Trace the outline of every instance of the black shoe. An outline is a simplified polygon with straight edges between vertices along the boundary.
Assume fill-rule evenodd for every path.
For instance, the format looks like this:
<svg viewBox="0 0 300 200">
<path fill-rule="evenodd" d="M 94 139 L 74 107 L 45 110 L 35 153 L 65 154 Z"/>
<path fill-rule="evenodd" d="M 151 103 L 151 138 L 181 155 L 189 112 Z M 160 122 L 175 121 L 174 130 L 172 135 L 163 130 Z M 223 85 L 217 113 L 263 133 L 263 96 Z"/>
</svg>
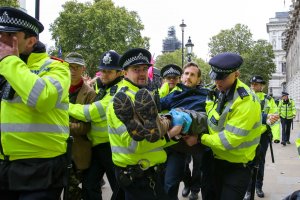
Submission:
<svg viewBox="0 0 300 200">
<path fill-rule="evenodd" d="M 187 197 L 188 196 L 190 192 L 190 188 L 185 186 L 182 191 L 182 195 L 183 197 Z"/>
<path fill-rule="evenodd" d="M 139 118 L 143 124 L 145 129 L 150 133 L 146 135 L 145 136 L 146 140 L 150 142 L 155 142 L 159 140 L 162 136 L 159 129 L 157 122 L 158 116 L 158 112 L 156 104 L 154 99 L 150 92 L 147 89 L 143 88 L 138 91 L 135 96 L 135 103 L 134 101 L 135 109 L 136 113 Z"/>
<path fill-rule="evenodd" d="M 250 192 L 246 192 L 246 193 L 243 200 L 250 200 L 251 194 Z"/>
<path fill-rule="evenodd" d="M 113 106 L 116 116 L 123 122 L 126 127 L 129 134 L 134 140 L 138 141 L 142 141 L 149 132 L 145 130 L 143 126 L 139 120 L 134 110 L 134 106 L 129 96 L 127 96 L 125 92 L 120 91 L 114 96 L 113 101 Z"/>
<path fill-rule="evenodd" d="M 291 144 L 290 141 L 285 142 L 288 144 Z"/>
<path fill-rule="evenodd" d="M 286 142 L 282 141 L 281 144 L 284 146 L 286 146 Z"/>
<path fill-rule="evenodd" d="M 190 197 L 189 195 L 189 200 L 197 200 L 198 198 L 198 193 L 196 192 L 191 192 Z"/>
<path fill-rule="evenodd" d="M 258 188 L 256 188 L 256 192 L 258 197 L 263 198 L 264 196 L 264 191 L 263 193 L 262 189 Z"/>
</svg>

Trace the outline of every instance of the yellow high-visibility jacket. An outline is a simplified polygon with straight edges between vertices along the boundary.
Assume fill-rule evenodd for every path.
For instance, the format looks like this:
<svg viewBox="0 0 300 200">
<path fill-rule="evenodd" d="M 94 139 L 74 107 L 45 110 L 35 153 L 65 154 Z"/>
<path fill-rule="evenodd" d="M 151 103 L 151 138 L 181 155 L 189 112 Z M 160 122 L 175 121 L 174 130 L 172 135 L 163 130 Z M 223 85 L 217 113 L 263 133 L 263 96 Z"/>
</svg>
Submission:
<svg viewBox="0 0 300 200">
<path fill-rule="evenodd" d="M 263 107 L 261 108 L 263 114 L 278 114 L 278 109 L 276 104 L 273 98 L 262 92 L 258 92 L 254 93 L 256 94 L 261 102 L 261 104 Z M 280 124 L 279 120 L 270 126 L 271 129 L 273 137 L 273 140 L 280 140 Z M 262 125 L 266 127 L 269 125 L 264 125 L 264 124 Z"/>
<path fill-rule="evenodd" d="M 262 120 L 260 103 L 256 95 L 251 91 L 249 87 L 237 79 L 236 88 L 235 86 L 233 98 L 226 102 L 222 113 L 220 115 L 216 110 L 218 103 L 215 102 L 209 99 L 207 100 L 206 111 L 208 115 L 208 120 L 209 134 L 204 134 L 201 138 L 202 144 L 209 146 L 217 159 L 225 160 L 234 163 L 245 163 L 245 164 L 254 159 L 256 148 L 260 140 L 260 136 L 266 129 L 262 127 Z"/>
<path fill-rule="evenodd" d="M 65 154 L 67 145 L 66 141 L 69 136 L 69 118 L 68 111 L 70 79 L 70 72 L 67 63 L 60 61 L 51 59 L 46 53 L 31 53 L 26 64 L 17 56 L 8 56 L 0 61 L 0 74 L 5 77 L 7 81 L 15 91 L 15 96 L 11 99 L 7 99 L 3 98 L 1 102 L 1 140 L 0 159 L 7 159 L 12 160 L 32 158 L 50 158 Z"/>
<path fill-rule="evenodd" d="M 108 106 L 107 111 L 107 118 L 109 138 L 111 146 L 112 152 L 112 157 L 114 164 L 120 167 L 125 167 L 128 165 L 136 165 L 140 162 L 149 161 L 150 167 L 165 162 L 167 157 L 166 153 L 163 148 L 166 143 L 166 139 L 161 139 L 156 142 L 151 143 L 146 140 L 138 141 L 133 140 L 129 134 L 126 128 L 125 124 L 122 123 L 116 115 L 113 106 L 113 101 L 111 101 Z M 140 89 L 135 86 L 127 80 L 123 80 L 122 84 L 119 88 L 127 87 L 125 92 L 134 102 L 136 92 Z"/>
<path fill-rule="evenodd" d="M 93 146 L 104 143 L 109 142 L 107 123 L 106 110 L 109 103 L 114 95 L 121 86 L 122 82 L 122 80 L 111 87 L 107 87 L 105 96 L 101 99 L 91 104 L 84 105 L 78 104 L 71 104 L 70 102 L 69 115 L 79 120 L 87 122 L 91 122 L 91 129 L 89 133 L 87 135 Z"/>
<path fill-rule="evenodd" d="M 281 118 L 291 119 L 295 117 L 296 115 L 296 109 L 294 100 L 290 99 L 289 98 L 289 103 L 285 104 L 282 99 L 281 101 L 280 99 L 278 106 L 278 111 Z"/>
</svg>

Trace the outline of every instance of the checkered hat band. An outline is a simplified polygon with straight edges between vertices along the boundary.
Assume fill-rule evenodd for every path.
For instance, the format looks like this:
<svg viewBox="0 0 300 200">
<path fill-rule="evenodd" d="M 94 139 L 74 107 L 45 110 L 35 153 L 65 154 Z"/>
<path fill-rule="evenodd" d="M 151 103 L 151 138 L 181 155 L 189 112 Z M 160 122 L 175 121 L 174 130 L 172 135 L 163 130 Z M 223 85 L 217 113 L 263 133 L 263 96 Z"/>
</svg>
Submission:
<svg viewBox="0 0 300 200">
<path fill-rule="evenodd" d="M 229 69 L 224 69 L 216 68 L 215 66 L 211 66 L 212 70 L 217 73 L 231 73 L 237 70 L 237 68 L 235 68 L 228 70 Z"/>
<path fill-rule="evenodd" d="M 171 66 L 171 68 L 167 70 L 163 73 L 163 77 L 164 77 L 170 74 L 175 74 L 179 76 L 180 76 L 180 71 L 172 68 Z"/>
<path fill-rule="evenodd" d="M 123 65 L 122 66 L 123 68 L 130 65 L 132 63 L 136 61 L 142 61 L 146 63 L 150 63 L 148 58 L 141 53 L 139 55 L 131 57 L 125 61 Z"/>
<path fill-rule="evenodd" d="M 0 16 L 0 23 L 4 25 L 7 24 L 8 26 L 15 25 L 22 28 L 28 29 L 34 31 L 37 35 L 39 34 L 38 27 L 32 24 L 27 21 L 17 18 L 11 17 L 7 18 L 7 17 Z"/>
</svg>

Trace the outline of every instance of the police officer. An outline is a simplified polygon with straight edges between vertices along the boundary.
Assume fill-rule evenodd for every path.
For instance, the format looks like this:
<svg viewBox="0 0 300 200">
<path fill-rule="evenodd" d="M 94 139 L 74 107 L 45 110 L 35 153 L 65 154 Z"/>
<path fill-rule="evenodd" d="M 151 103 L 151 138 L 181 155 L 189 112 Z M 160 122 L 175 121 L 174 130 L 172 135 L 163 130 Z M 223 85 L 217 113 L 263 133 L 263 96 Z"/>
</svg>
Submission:
<svg viewBox="0 0 300 200">
<path fill-rule="evenodd" d="M 139 48 L 134 48 L 125 52 L 121 58 L 119 64 L 124 68 L 124 79 L 121 88 L 114 97 L 112 103 L 109 104 L 107 111 L 107 116 L 109 136 L 112 150 L 112 156 L 116 171 L 116 176 L 120 186 L 125 192 L 126 200 L 135 200 L 139 199 L 150 200 L 156 199 L 167 200 L 168 198 L 164 190 L 162 183 L 162 178 L 163 164 L 166 160 L 166 153 L 163 148 L 169 138 L 167 134 L 170 124 L 170 119 L 158 116 L 157 109 L 154 99 L 146 88 L 148 80 L 148 68 L 150 65 L 151 56 L 150 52 L 145 49 Z M 172 119 L 172 125 L 182 127 L 183 123 L 182 117 L 175 120 L 175 114 Z"/>
<path fill-rule="evenodd" d="M 262 133 L 260 104 L 255 94 L 251 91 L 249 87 L 238 79 L 240 74 L 239 69 L 243 62 L 242 57 L 234 53 L 227 52 L 221 53 L 211 58 L 209 62 L 211 66 L 210 76 L 215 82 L 218 94 L 218 98 L 211 98 L 207 100 L 206 109 L 208 116 L 208 120 L 209 134 L 203 134 L 200 139 L 201 143 L 210 147 L 214 154 L 214 182 L 216 199 L 227 199 L 238 200 L 243 199 L 246 190 L 251 177 L 251 171 L 247 165 L 255 158 L 255 150 L 259 143 L 261 133 Z"/>
<path fill-rule="evenodd" d="M 38 41 L 38 34 L 43 31 L 44 27 L 39 21 L 22 11 L 11 7 L 0 7 L 0 74 L 5 78 L 7 82 L 4 88 L 1 104 L 0 176 L 0 193 L 1 199 L 7 200 L 16 199 L 44 199 L 55 200 L 59 199 L 63 188 L 65 186 L 66 158 L 67 140 L 69 136 L 68 95 L 68 89 L 70 85 L 70 72 L 67 64 L 61 60 L 51 59 L 46 52 L 45 45 Z"/>
<path fill-rule="evenodd" d="M 99 90 L 94 103 L 85 105 L 75 104 L 70 104 L 69 114 L 76 119 L 91 123 L 92 127 L 90 132 L 88 134 L 89 139 L 92 141 L 92 156 L 91 165 L 83 178 L 83 182 L 82 186 L 83 190 L 83 198 L 91 200 L 93 199 L 97 200 L 102 199 L 100 184 L 105 172 L 106 173 L 109 183 L 113 191 L 113 195 L 114 199 L 124 199 L 124 196 L 121 191 L 119 192 L 115 176 L 111 150 L 108 136 L 107 127 L 106 109 L 110 101 L 117 91 L 122 80 L 122 69 L 118 64 L 120 56 L 116 51 L 111 50 L 101 54 L 99 69 L 101 73 L 99 77 L 100 82 L 99 86 Z"/>
<path fill-rule="evenodd" d="M 288 93 L 283 91 L 282 94 L 282 98 L 279 102 L 278 107 L 282 128 L 282 139 L 281 144 L 284 146 L 286 146 L 286 144 L 290 144 L 290 131 L 292 122 L 296 115 L 296 109 L 294 100 L 289 98 L 288 96 L 289 94 Z"/>
<path fill-rule="evenodd" d="M 180 83 L 180 78 L 182 74 L 182 69 L 178 66 L 174 64 L 168 64 L 161 69 L 161 75 L 163 79 L 163 84 L 159 91 L 160 96 L 161 98 L 166 96 L 167 95 L 171 92 L 180 89 L 175 86 L 179 83 Z"/>
<path fill-rule="evenodd" d="M 261 136 L 260 140 L 259 155 L 259 166 L 256 181 L 256 190 L 257 196 L 261 198 L 264 197 L 264 193 L 262 189 L 263 183 L 264 174 L 265 160 L 266 154 L 269 144 L 273 139 L 275 143 L 279 143 L 280 135 L 280 126 L 278 121 L 271 125 L 269 122 L 265 123 L 263 121 L 263 126 L 267 129 Z M 279 118 L 278 113 L 278 109 L 276 104 L 273 98 L 262 91 L 266 83 L 262 76 L 256 75 L 250 79 L 251 88 L 255 93 L 258 97 L 260 101 L 263 118 L 267 120 L 267 115 L 269 115 L 269 119 L 271 117 L 275 117 Z M 243 200 L 250 199 L 251 184 L 249 183 L 248 192 Z"/>
</svg>

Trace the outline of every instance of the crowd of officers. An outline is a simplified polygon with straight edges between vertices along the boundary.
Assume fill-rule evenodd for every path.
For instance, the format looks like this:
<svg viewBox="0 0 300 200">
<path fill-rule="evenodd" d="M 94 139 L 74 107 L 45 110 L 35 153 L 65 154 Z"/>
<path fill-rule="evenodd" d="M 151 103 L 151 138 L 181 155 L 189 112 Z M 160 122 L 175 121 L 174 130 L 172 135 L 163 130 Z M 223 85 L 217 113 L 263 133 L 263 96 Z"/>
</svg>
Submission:
<svg viewBox="0 0 300 200">
<path fill-rule="evenodd" d="M 201 187 L 202 199 L 226 199 L 240 200 L 247 197 L 247 193 L 251 191 L 253 181 L 259 198 L 265 196 L 262 191 L 265 156 L 269 142 L 280 143 L 279 124 L 279 114 L 283 129 L 282 146 L 290 143 L 290 128 L 296 113 L 294 102 L 285 91 L 277 107 L 272 97 L 262 92 L 265 82 L 261 76 L 254 76 L 251 80 L 251 89 L 239 79 L 239 69 L 243 62 L 242 57 L 237 54 L 228 52 L 219 54 L 211 58 L 209 62 L 211 67 L 210 76 L 215 83 L 205 88 L 201 83 L 201 71 L 199 66 L 192 62 L 186 64 L 182 69 L 173 63 L 161 69 L 162 85 L 148 83 L 157 81 L 155 76 L 149 81 L 148 70 L 152 64 L 150 52 L 142 48 L 129 49 L 121 56 L 113 50 L 108 51 L 101 55 L 99 67 L 100 75 L 94 91 L 83 81 L 82 76 L 85 69 L 85 60 L 79 53 L 73 52 L 67 55 L 64 61 L 47 55 L 44 45 L 38 39 L 38 34 L 43 31 L 43 26 L 39 21 L 20 10 L 8 7 L 0 7 L 0 64 L 1 86 L 1 131 L 0 154 L 0 199 L 8 200 L 60 199 L 63 189 L 64 199 L 102 199 L 100 184 L 105 172 L 113 192 L 111 199 L 142 200 L 177 200 L 179 185 L 182 180 L 186 180 L 182 196 L 188 196 L 191 190 L 190 200 L 197 199 Z M 190 156 L 194 164 L 192 177 L 187 176 L 189 163 Z M 256 160 L 259 165 L 257 177 L 252 175 Z M 296 142 L 299 150 L 300 142 L 298 138 Z"/>
</svg>

